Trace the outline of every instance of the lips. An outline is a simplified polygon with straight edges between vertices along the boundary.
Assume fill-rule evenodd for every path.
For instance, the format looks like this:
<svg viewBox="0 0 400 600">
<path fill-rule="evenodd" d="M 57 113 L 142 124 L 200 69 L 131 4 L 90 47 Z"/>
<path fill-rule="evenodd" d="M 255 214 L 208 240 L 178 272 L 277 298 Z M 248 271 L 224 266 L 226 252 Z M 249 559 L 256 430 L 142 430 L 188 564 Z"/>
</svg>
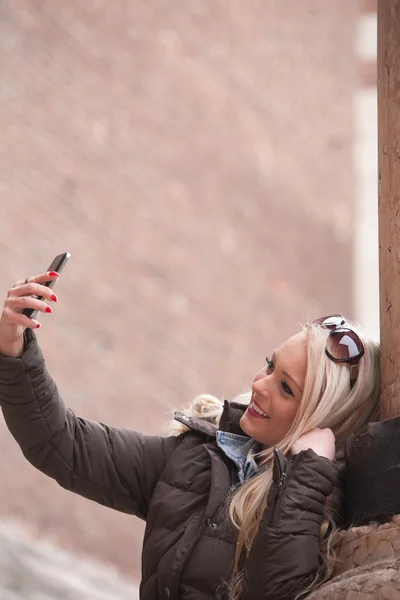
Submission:
<svg viewBox="0 0 400 600">
<path fill-rule="evenodd" d="M 262 410 L 260 406 L 256 403 L 254 399 L 252 399 L 247 410 L 250 415 L 256 418 L 265 419 L 270 419 L 270 416 Z"/>
</svg>

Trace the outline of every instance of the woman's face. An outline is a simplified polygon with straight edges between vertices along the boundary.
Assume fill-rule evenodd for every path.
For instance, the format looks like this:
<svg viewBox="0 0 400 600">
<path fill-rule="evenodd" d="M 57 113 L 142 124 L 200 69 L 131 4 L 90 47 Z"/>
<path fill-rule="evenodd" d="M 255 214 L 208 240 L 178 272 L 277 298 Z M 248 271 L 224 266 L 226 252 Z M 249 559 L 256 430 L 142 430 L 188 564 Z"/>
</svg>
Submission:
<svg viewBox="0 0 400 600">
<path fill-rule="evenodd" d="M 272 447 L 281 441 L 291 427 L 302 397 L 307 366 L 306 334 L 302 332 L 290 338 L 279 348 L 273 352 L 265 367 L 256 374 L 253 381 L 251 401 L 240 422 L 241 429 L 248 435 L 263 444 L 263 448 Z"/>
</svg>

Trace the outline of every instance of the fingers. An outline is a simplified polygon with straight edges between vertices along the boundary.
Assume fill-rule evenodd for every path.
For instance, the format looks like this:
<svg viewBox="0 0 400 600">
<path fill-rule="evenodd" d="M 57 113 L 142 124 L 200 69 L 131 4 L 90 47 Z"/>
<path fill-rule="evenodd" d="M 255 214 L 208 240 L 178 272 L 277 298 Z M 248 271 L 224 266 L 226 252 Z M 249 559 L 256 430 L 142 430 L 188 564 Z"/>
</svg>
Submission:
<svg viewBox="0 0 400 600">
<path fill-rule="evenodd" d="M 59 275 L 55 272 L 46 272 L 29 278 L 28 284 L 26 281 L 18 281 L 14 285 L 8 292 L 4 305 L 3 315 L 6 321 L 10 324 L 19 325 L 24 327 L 35 328 L 40 327 L 40 323 L 33 318 L 23 314 L 24 309 L 29 309 L 43 313 L 52 313 L 52 308 L 45 302 L 48 301 L 58 302 L 58 298 L 54 293 L 51 288 L 44 284 L 57 279 Z M 36 312 L 30 314 L 34 317 Z"/>
<path fill-rule="evenodd" d="M 13 311 L 9 306 L 5 306 L 3 312 L 4 317 L 5 317 L 8 323 L 16 325 L 20 325 L 25 328 L 29 328 L 33 329 L 41 327 L 41 324 L 36 320 L 24 315 L 21 313 Z"/>
<path fill-rule="evenodd" d="M 334 461 L 335 453 L 335 436 L 330 428 L 319 428 L 317 427 L 299 437 L 293 445 L 291 450 L 295 454 L 303 450 L 312 449 L 317 454 Z"/>
<path fill-rule="evenodd" d="M 39 283 L 32 283 L 34 282 L 27 283 L 23 282 L 19 285 L 17 284 L 12 288 L 8 292 L 8 297 L 28 297 L 34 295 L 38 297 L 42 297 L 52 301 L 57 302 L 58 298 L 57 297 L 52 290 L 52 289 Z"/>
<path fill-rule="evenodd" d="M 44 313 L 52 313 L 52 308 L 44 301 L 39 299 L 34 296 L 23 296 L 21 297 L 8 297 L 5 302 L 5 306 L 8 307 L 13 311 L 22 313 L 23 309 L 29 308 Z"/>
<path fill-rule="evenodd" d="M 58 278 L 59 274 L 54 271 L 49 271 L 51 272 L 47 272 L 31 277 L 29 277 L 29 283 L 37 283 L 42 284 L 47 282 Z"/>
<path fill-rule="evenodd" d="M 27 284 L 26 280 L 21 281 L 17 281 L 14 285 L 12 289 L 14 289 L 28 285 L 34 283 L 43 285 L 45 283 L 55 280 L 59 277 L 59 274 L 54 271 L 49 271 L 51 272 L 46 272 L 35 276 L 29 277 L 29 281 Z"/>
</svg>

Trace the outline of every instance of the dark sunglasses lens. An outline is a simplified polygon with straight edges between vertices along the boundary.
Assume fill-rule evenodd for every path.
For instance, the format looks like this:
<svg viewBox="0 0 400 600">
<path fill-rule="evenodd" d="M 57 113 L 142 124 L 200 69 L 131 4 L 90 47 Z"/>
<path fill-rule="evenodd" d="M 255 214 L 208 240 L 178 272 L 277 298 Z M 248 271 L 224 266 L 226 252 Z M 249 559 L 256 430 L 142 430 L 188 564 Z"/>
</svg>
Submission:
<svg viewBox="0 0 400 600">
<path fill-rule="evenodd" d="M 334 329 L 344 324 L 345 323 L 345 319 L 340 315 L 330 315 L 332 316 L 322 317 L 318 319 L 313 322 L 314 324 L 319 325 L 328 329 Z"/>
<path fill-rule="evenodd" d="M 363 346 L 357 334 L 351 330 L 347 328 L 338 327 L 331 332 L 328 337 L 326 349 L 333 358 L 339 360 L 343 360 L 343 361 L 355 358 L 363 353 Z"/>
</svg>

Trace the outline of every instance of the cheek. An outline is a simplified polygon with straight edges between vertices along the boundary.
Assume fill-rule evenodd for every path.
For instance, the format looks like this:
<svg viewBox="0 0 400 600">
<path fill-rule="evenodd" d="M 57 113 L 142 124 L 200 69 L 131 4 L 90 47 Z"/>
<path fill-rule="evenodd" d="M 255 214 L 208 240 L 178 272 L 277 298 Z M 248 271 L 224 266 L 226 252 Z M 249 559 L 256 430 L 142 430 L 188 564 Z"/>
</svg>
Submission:
<svg viewBox="0 0 400 600">
<path fill-rule="evenodd" d="M 281 415 L 281 423 L 282 431 L 285 435 L 288 432 L 292 425 L 297 413 L 298 409 L 298 404 L 294 402 L 288 404 L 282 412 Z"/>
<path fill-rule="evenodd" d="M 280 439 L 286 434 L 292 425 L 298 410 L 299 403 L 293 399 L 284 398 L 276 394 L 271 399 L 271 408 L 272 418 L 270 422 L 272 432 L 272 429 Z"/>
<path fill-rule="evenodd" d="M 282 400 L 276 405 L 274 414 L 276 414 L 283 421 L 291 423 L 294 419 L 296 415 L 298 408 L 298 403 L 293 400 Z"/>
<path fill-rule="evenodd" d="M 280 415 L 282 418 L 289 419 L 294 418 L 297 411 L 297 403 L 293 401 L 289 400 L 281 400 L 276 404 L 275 409 L 276 413 Z"/>
</svg>

